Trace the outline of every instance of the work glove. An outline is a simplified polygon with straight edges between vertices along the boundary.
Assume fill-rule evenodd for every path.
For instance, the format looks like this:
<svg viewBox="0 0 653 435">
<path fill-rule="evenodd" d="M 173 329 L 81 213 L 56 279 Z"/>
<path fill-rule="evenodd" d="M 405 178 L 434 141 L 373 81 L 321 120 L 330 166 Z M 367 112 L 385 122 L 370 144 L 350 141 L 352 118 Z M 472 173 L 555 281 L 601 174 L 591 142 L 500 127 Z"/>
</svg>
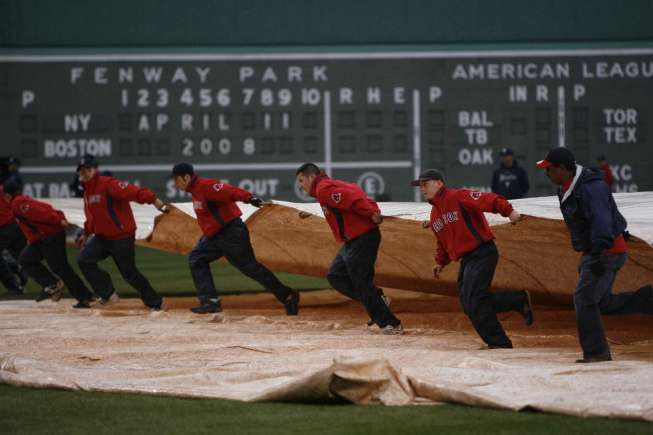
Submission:
<svg viewBox="0 0 653 435">
<path fill-rule="evenodd" d="M 261 198 L 253 196 L 249 201 L 249 205 L 250 204 L 255 207 L 259 208 L 263 206 L 264 205 L 264 201 Z"/>
</svg>

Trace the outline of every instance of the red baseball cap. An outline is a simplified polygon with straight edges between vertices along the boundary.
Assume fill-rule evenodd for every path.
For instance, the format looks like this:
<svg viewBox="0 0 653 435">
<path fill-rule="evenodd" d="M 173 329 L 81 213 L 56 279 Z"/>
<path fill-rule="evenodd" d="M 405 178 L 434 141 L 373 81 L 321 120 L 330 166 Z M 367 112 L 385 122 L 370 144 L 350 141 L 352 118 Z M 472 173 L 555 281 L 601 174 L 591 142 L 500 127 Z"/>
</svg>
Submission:
<svg viewBox="0 0 653 435">
<path fill-rule="evenodd" d="M 564 164 L 569 165 L 575 164 L 575 157 L 573 153 L 568 149 L 563 147 L 559 147 L 549 151 L 544 159 L 537 162 L 536 164 L 537 168 L 546 169 L 552 166 L 560 165 Z"/>
</svg>

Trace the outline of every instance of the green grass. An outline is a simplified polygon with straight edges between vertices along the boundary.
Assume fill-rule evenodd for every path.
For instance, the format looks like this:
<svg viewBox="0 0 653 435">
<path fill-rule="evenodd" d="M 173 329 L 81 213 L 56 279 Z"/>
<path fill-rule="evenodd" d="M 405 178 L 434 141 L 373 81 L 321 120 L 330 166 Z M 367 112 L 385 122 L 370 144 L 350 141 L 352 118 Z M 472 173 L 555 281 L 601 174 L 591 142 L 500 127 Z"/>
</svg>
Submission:
<svg viewBox="0 0 653 435">
<path fill-rule="evenodd" d="M 28 389 L 0 384 L 0 433 L 94 434 L 141 433 L 164 434 L 196 433 L 225 434 L 363 434 L 367 435 L 436 433 L 447 434 L 594 434 L 599 433 L 652 434 L 653 425 L 646 422 L 562 416 L 528 412 L 520 413 L 451 405 L 437 406 L 409 406 L 399 407 L 266 403 L 247 403 L 224 400 L 196 400 L 125 394 L 74 392 L 46 389 Z"/>
<path fill-rule="evenodd" d="M 155 289 L 163 296 L 192 296 L 196 295 L 186 257 L 181 255 L 173 254 L 142 247 L 136 247 L 137 264 L 140 270 L 149 280 Z M 229 264 L 221 261 L 213 263 L 212 268 L 215 282 L 220 294 L 231 294 L 247 292 L 260 292 L 264 289 L 256 282 L 243 275 L 239 271 Z M 329 288 L 328 282 L 324 279 L 284 273 L 276 273 L 281 281 L 293 288 L 305 290 Z M 109 272 L 121 297 L 137 297 L 136 293 L 121 277 L 112 259 L 108 258 L 101 263 L 101 267 Z M 25 298 L 33 298 L 41 290 L 31 279 L 26 289 Z M 70 265 L 82 276 L 76 264 L 77 249 L 68 247 L 67 251 Z M 6 292 L 0 291 L 0 300 L 15 299 L 17 297 L 9 297 Z"/>
</svg>

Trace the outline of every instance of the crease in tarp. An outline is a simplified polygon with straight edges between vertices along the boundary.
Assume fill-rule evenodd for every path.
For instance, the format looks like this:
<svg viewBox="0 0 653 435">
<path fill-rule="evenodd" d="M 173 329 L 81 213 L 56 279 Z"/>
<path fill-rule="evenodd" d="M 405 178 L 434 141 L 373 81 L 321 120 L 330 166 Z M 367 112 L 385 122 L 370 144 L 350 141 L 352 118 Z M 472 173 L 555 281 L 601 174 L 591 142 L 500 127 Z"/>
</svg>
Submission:
<svg viewBox="0 0 653 435">
<path fill-rule="evenodd" d="M 569 391 L 558 392 L 550 404 L 551 394 L 539 392 L 543 399 L 526 402 L 522 399 L 510 400 L 494 393 L 444 380 L 425 380 L 404 375 L 384 359 L 364 359 L 337 359 L 327 367 L 298 374 L 291 378 L 287 376 L 279 383 L 260 392 L 249 394 L 244 400 L 256 402 L 270 401 L 299 403 L 341 401 L 364 405 L 377 404 L 396 406 L 420 403 L 453 403 L 519 411 L 530 409 L 554 413 L 584 416 L 603 416 L 615 418 L 641 418 L 653 422 L 653 398 L 642 397 L 643 403 L 624 406 L 619 409 L 611 409 L 586 398 L 584 394 L 575 392 L 573 400 L 564 400 Z M 41 370 L 45 362 L 29 358 L 20 358 L 0 353 L 0 382 L 21 386 L 89 391 L 154 394 L 193 398 L 221 398 L 234 399 L 234 395 L 197 391 L 188 391 L 181 393 L 177 390 L 163 386 L 146 388 L 138 385 L 113 385 L 100 382 L 95 385 L 75 380 L 71 371 L 67 377 L 60 374 L 70 370 L 55 363 L 48 363 L 49 371 Z M 583 369 L 559 373 L 569 375 L 583 373 Z M 479 386 L 492 387 L 493 383 L 486 383 Z M 585 400 L 586 406 L 580 405 Z"/>
<path fill-rule="evenodd" d="M 166 312 L 149 313 L 137 299 L 120 301 L 113 309 L 81 311 L 71 308 L 73 300 L 65 299 L 59 302 L 0 301 L 0 382 L 24 386 L 64 388 L 74 390 L 139 393 L 180 397 L 219 398 L 247 401 L 344 401 L 360 404 L 402 405 L 431 402 L 450 402 L 515 410 L 532 409 L 576 415 L 626 417 L 653 421 L 653 374 L 650 317 L 609 318 L 605 329 L 621 343 L 612 346 L 616 361 L 584 367 L 573 363 L 579 351 L 573 332 L 573 312 L 554 309 L 538 311 L 536 325 L 527 329 L 518 315 L 503 322 L 517 347 L 510 350 L 477 350 L 480 343 L 470 326 L 465 332 L 455 329 L 465 316 L 453 310 L 457 301 L 435 296 L 388 290 L 407 330 L 404 336 L 386 336 L 364 326 L 365 311 L 353 302 L 335 303 L 344 299 L 332 291 L 305 293 L 306 307 L 297 319 L 284 316 L 273 296 L 266 294 L 224 297 L 226 314 L 209 318 L 192 314 L 186 309 L 193 299 L 176 298 L 168 300 L 173 308 Z"/>
</svg>

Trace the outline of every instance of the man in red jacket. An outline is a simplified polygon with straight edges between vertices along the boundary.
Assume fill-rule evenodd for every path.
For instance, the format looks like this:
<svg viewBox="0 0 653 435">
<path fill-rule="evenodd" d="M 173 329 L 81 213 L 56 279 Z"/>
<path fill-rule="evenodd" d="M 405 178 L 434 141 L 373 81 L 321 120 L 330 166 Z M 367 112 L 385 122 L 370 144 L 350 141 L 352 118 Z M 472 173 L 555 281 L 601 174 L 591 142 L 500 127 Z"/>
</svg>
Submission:
<svg viewBox="0 0 653 435">
<path fill-rule="evenodd" d="M 461 260 L 458 276 L 458 291 L 464 312 L 470 319 L 477 332 L 490 349 L 501 348 L 512 348 L 512 343 L 505 333 L 496 316 L 496 312 L 516 311 L 521 313 L 528 325 L 532 324 L 533 316 L 529 293 L 525 291 L 517 291 L 490 293 L 489 290 L 498 261 L 498 253 L 490 227 L 483 212 L 497 213 L 509 218 L 514 225 L 520 218 L 519 214 L 505 198 L 493 193 L 484 193 L 472 190 L 446 188 L 442 174 L 438 170 L 425 170 L 411 185 L 419 186 L 424 198 L 433 206 L 430 218 L 430 226 L 437 239 L 436 264 L 432 270 L 436 279 L 446 265 L 453 261 Z"/>
<path fill-rule="evenodd" d="M 111 256 L 126 282 L 136 289 L 145 305 L 153 310 L 161 310 L 162 299 L 136 267 L 135 258 L 135 236 L 136 226 L 130 203 L 132 201 L 142 204 L 152 204 L 161 211 L 165 211 L 165 205 L 150 189 L 138 187 L 111 177 L 98 175 L 98 163 L 93 156 L 84 156 L 78 164 L 78 172 L 84 188 L 84 207 L 86 219 L 83 232 L 78 239 L 78 245 L 82 247 L 78 257 L 78 264 L 84 275 L 95 291 L 101 298 L 97 306 L 105 306 L 119 300 L 109 274 L 97 266 L 99 262 Z"/>
<path fill-rule="evenodd" d="M 374 268 L 381 240 L 381 236 L 378 226 L 383 220 L 377 204 L 368 198 L 364 191 L 356 184 L 331 179 L 313 163 L 304 163 L 296 172 L 296 182 L 309 195 L 316 198 L 322 207 L 326 220 L 332 231 L 336 240 L 344 244 L 332 262 L 327 277 L 329 283 L 337 290 L 347 296 L 363 304 L 372 321 L 378 325 L 385 334 L 401 334 L 403 330 L 400 322 L 389 309 L 381 289 L 374 285 Z"/>
<path fill-rule="evenodd" d="M 2 252 L 6 249 L 13 259 L 18 259 L 19 255 L 26 244 L 26 239 L 17 224 L 14 216 L 12 212 L 10 203 L 5 199 L 3 187 L 0 185 L 0 280 L 12 295 L 18 295 L 23 294 L 23 287 L 26 281 L 26 276 L 22 270 L 18 277 L 11 268 L 17 265 L 10 265 L 8 261 L 2 256 Z"/>
<path fill-rule="evenodd" d="M 187 163 L 179 163 L 173 167 L 172 175 L 178 188 L 191 193 L 198 224 L 204 234 L 188 257 L 191 274 L 199 296 L 200 306 L 190 309 L 197 314 L 213 313 L 222 311 L 221 305 L 210 269 L 210 263 L 224 256 L 234 266 L 245 275 L 261 284 L 266 290 L 271 291 L 284 306 L 287 315 L 297 315 L 300 294 L 279 281 L 273 273 L 256 260 L 250 240 L 248 228 L 240 217 L 242 213 L 236 203 L 237 200 L 260 208 L 264 202 L 247 191 L 217 180 L 199 177 L 195 174 L 193 166 Z"/>
<path fill-rule="evenodd" d="M 64 283 L 78 302 L 74 308 L 89 308 L 93 298 L 92 294 L 80 278 L 69 265 L 66 254 L 65 233 L 65 228 L 69 225 L 63 212 L 53 209 L 50 205 L 21 194 L 19 185 L 14 182 L 6 182 L 4 186 L 4 198 L 11 203 L 12 211 L 21 229 L 28 240 L 28 244 L 19 256 L 19 261 L 27 274 L 44 288 L 37 298 L 37 302 L 49 298 L 56 302 L 63 296 L 63 287 Z M 41 262 L 44 258 L 52 271 L 62 279 L 57 279 Z"/>
</svg>

